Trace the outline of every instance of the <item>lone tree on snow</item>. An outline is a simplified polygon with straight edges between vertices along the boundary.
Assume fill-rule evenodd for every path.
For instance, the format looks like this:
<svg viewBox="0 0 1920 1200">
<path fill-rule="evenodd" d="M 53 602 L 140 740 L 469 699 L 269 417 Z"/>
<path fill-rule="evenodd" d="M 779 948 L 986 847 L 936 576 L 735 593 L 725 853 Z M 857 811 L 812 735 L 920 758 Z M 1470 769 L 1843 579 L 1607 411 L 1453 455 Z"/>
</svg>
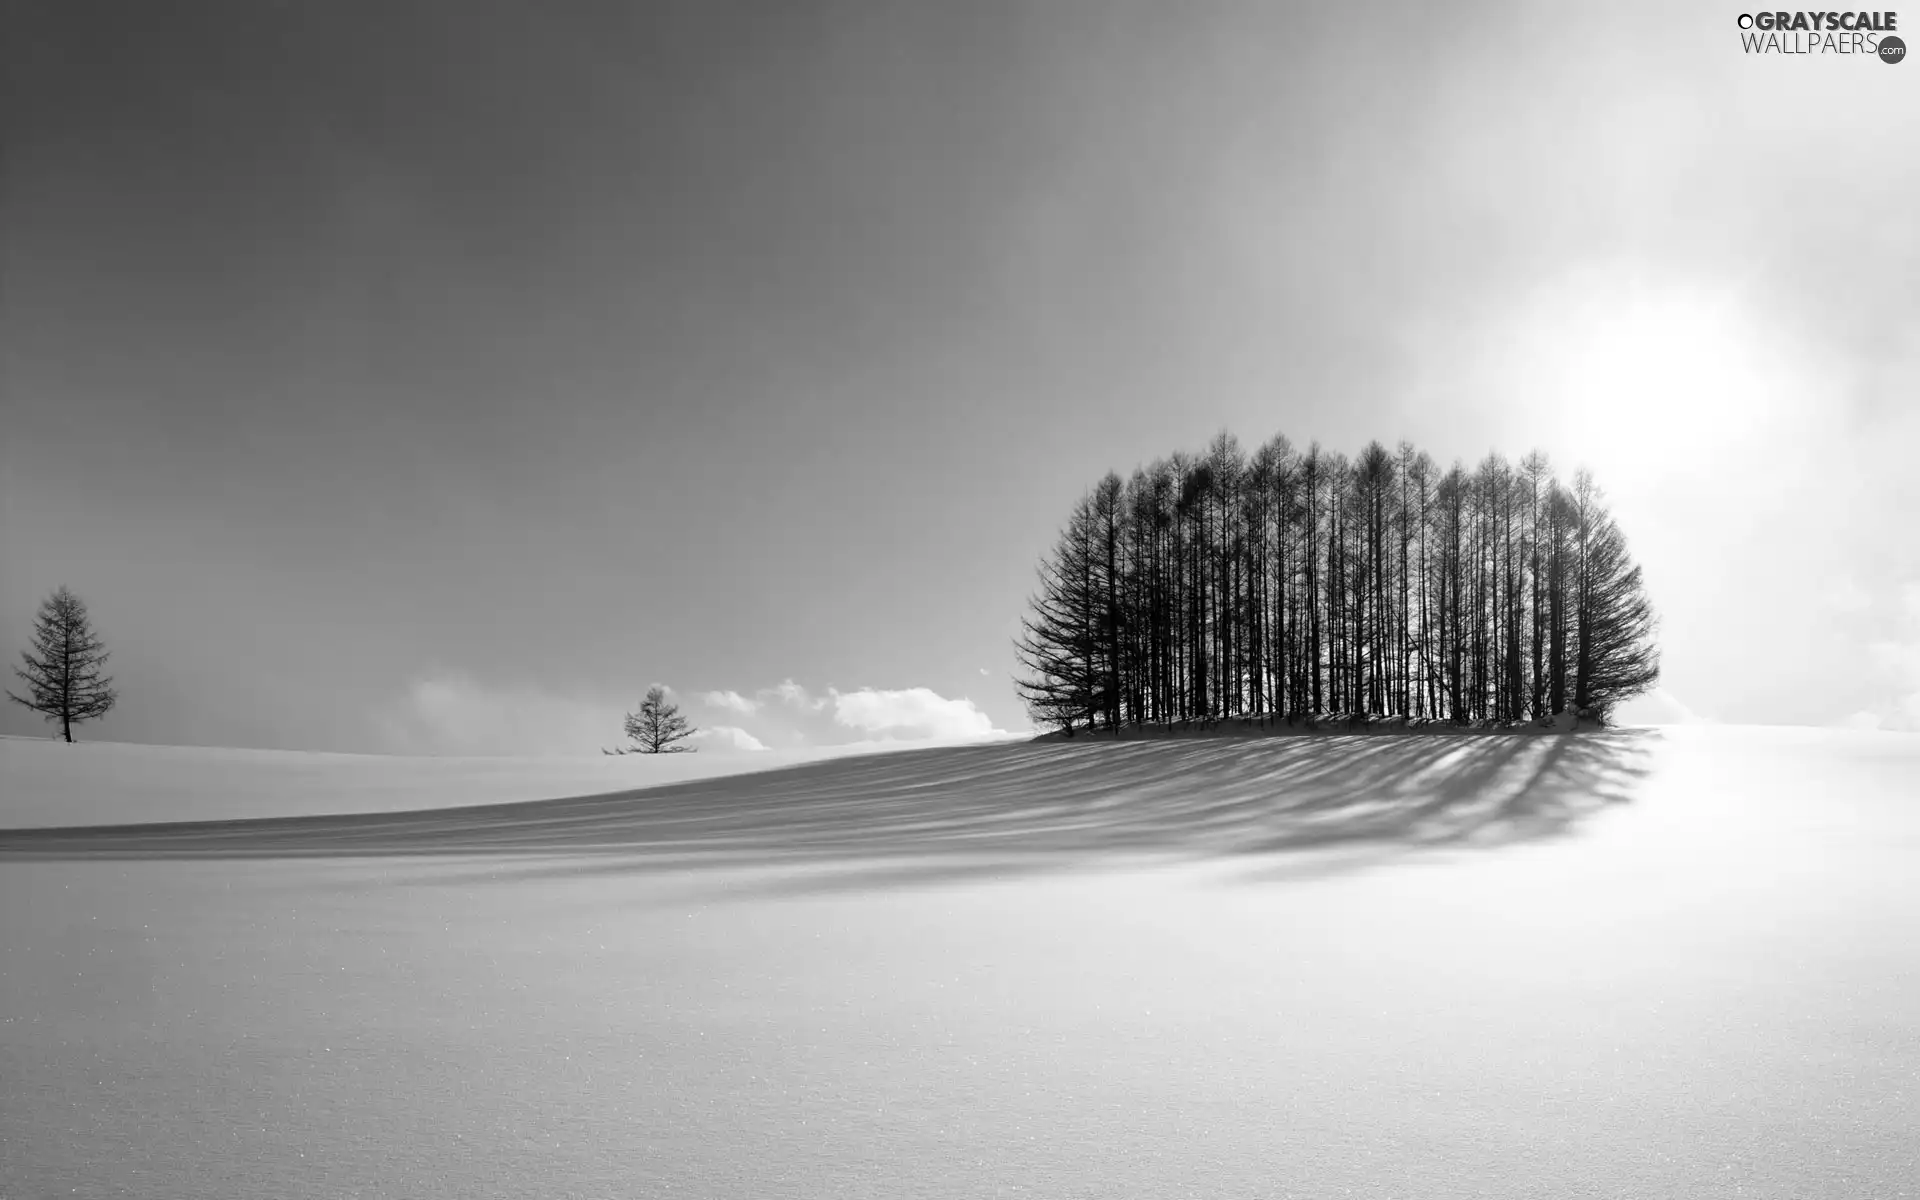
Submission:
<svg viewBox="0 0 1920 1200">
<path fill-rule="evenodd" d="M 650 754 L 690 752 L 696 748 L 679 744 L 697 732 L 679 711 L 678 707 L 667 699 L 666 688 L 655 684 L 648 691 L 638 712 L 627 714 L 624 729 L 633 746 L 605 752 L 613 754 L 643 753 Z"/>
<path fill-rule="evenodd" d="M 23 653 L 24 666 L 15 666 L 14 673 L 27 685 L 25 698 L 7 690 L 8 699 L 60 723 L 63 740 L 73 743 L 72 725 L 103 716 L 114 707 L 117 695 L 100 669 L 109 656 L 98 636 L 93 632 L 84 602 L 63 585 L 41 604 L 35 623 L 32 649 Z"/>
</svg>

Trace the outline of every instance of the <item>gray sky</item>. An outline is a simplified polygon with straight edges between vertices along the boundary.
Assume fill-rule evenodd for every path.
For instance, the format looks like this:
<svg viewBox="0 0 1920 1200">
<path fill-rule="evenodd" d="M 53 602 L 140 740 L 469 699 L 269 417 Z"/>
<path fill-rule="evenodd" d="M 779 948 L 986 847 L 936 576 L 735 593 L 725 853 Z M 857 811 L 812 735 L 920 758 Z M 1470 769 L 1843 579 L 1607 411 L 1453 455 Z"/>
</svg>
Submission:
<svg viewBox="0 0 1920 1200">
<path fill-rule="evenodd" d="M 571 749 L 609 743 L 647 682 L 671 683 L 701 723 L 739 726 L 760 743 L 1022 726 L 1009 644 L 1040 554 L 1085 485 L 1228 427 L 1250 444 L 1279 431 L 1346 451 L 1406 436 L 1444 460 L 1543 447 L 1564 467 L 1591 464 L 1614 502 L 1662 615 L 1667 709 L 1728 721 L 1920 721 L 1920 561 L 1913 536 L 1920 374 L 1920 66 L 1853 57 L 1747 57 L 1729 5 L 1303 7 L 1185 4 L 102 4 L 13 2 L 0 9 L 0 649 L 17 654 L 39 599 L 63 582 L 84 596 L 115 653 L 123 704 L 93 737 L 351 750 Z M 0 733 L 43 728 L 11 705 Z"/>
</svg>

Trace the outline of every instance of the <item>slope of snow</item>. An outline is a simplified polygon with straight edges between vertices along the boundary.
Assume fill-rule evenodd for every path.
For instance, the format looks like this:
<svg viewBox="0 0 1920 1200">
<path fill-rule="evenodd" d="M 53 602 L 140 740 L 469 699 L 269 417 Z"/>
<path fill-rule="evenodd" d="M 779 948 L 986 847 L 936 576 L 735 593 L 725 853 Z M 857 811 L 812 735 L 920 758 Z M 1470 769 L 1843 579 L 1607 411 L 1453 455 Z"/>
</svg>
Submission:
<svg viewBox="0 0 1920 1200">
<path fill-rule="evenodd" d="M 0 1195 L 284 1196 L 1169 1197 L 1913 1196 L 1920 1176 L 1920 736 L 1710 726 L 1570 737 L 1341 738 L 959 748 L 822 763 L 615 796 L 505 806 L 132 829 L 0 831 Z"/>
<path fill-rule="evenodd" d="M 0 828 L 231 819 L 322 813 L 381 812 L 585 795 L 776 768 L 881 749 L 881 743 L 867 743 L 760 752 L 532 758 L 494 757 L 415 757 L 80 742 L 69 744 L 43 738 L 0 737 Z"/>
</svg>

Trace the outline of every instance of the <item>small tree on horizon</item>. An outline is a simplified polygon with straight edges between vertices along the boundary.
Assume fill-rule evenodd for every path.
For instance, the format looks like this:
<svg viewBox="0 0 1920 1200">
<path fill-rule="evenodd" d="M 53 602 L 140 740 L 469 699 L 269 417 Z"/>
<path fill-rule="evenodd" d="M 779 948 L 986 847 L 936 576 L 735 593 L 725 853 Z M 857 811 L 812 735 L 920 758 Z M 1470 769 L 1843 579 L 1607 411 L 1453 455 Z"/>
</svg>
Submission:
<svg viewBox="0 0 1920 1200">
<path fill-rule="evenodd" d="M 26 697 L 7 691 L 8 699 L 42 715 L 46 721 L 59 721 L 64 741 L 73 743 L 72 725 L 104 716 L 118 700 L 110 678 L 100 672 L 109 655 L 92 629 L 85 604 L 64 585 L 41 604 L 34 626 L 32 648 L 22 653 L 23 665 L 14 667 L 14 674 L 26 684 Z"/>
<path fill-rule="evenodd" d="M 692 752 L 697 748 L 680 744 L 698 732 L 667 697 L 666 688 L 655 684 L 648 691 L 639 710 L 626 716 L 624 730 L 634 746 L 604 752 L 611 754 L 645 753 L 650 754 Z"/>
</svg>

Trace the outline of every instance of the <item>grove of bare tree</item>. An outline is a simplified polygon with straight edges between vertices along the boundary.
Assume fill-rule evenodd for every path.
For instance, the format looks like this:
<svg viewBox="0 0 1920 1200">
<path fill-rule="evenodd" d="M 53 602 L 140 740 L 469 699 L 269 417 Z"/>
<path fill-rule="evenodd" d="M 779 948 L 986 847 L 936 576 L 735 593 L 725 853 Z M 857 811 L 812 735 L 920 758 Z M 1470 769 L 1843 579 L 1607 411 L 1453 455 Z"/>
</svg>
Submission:
<svg viewBox="0 0 1920 1200">
<path fill-rule="evenodd" d="M 1353 460 L 1277 436 L 1249 456 L 1223 431 L 1200 456 L 1177 452 L 1123 478 L 1111 472 L 1079 500 L 1046 560 L 1016 647 L 1024 672 L 1018 688 L 1035 723 L 1067 732 L 1240 717 L 1263 719 L 1397 717 L 1462 724 L 1534 722 L 1571 708 L 1604 722 L 1620 702 L 1650 688 L 1659 677 L 1653 613 L 1622 533 L 1586 471 L 1564 486 L 1539 452 L 1514 463 L 1492 454 L 1471 470 L 1457 463 L 1445 471 L 1406 442 L 1391 451 L 1374 441 Z"/>
</svg>

